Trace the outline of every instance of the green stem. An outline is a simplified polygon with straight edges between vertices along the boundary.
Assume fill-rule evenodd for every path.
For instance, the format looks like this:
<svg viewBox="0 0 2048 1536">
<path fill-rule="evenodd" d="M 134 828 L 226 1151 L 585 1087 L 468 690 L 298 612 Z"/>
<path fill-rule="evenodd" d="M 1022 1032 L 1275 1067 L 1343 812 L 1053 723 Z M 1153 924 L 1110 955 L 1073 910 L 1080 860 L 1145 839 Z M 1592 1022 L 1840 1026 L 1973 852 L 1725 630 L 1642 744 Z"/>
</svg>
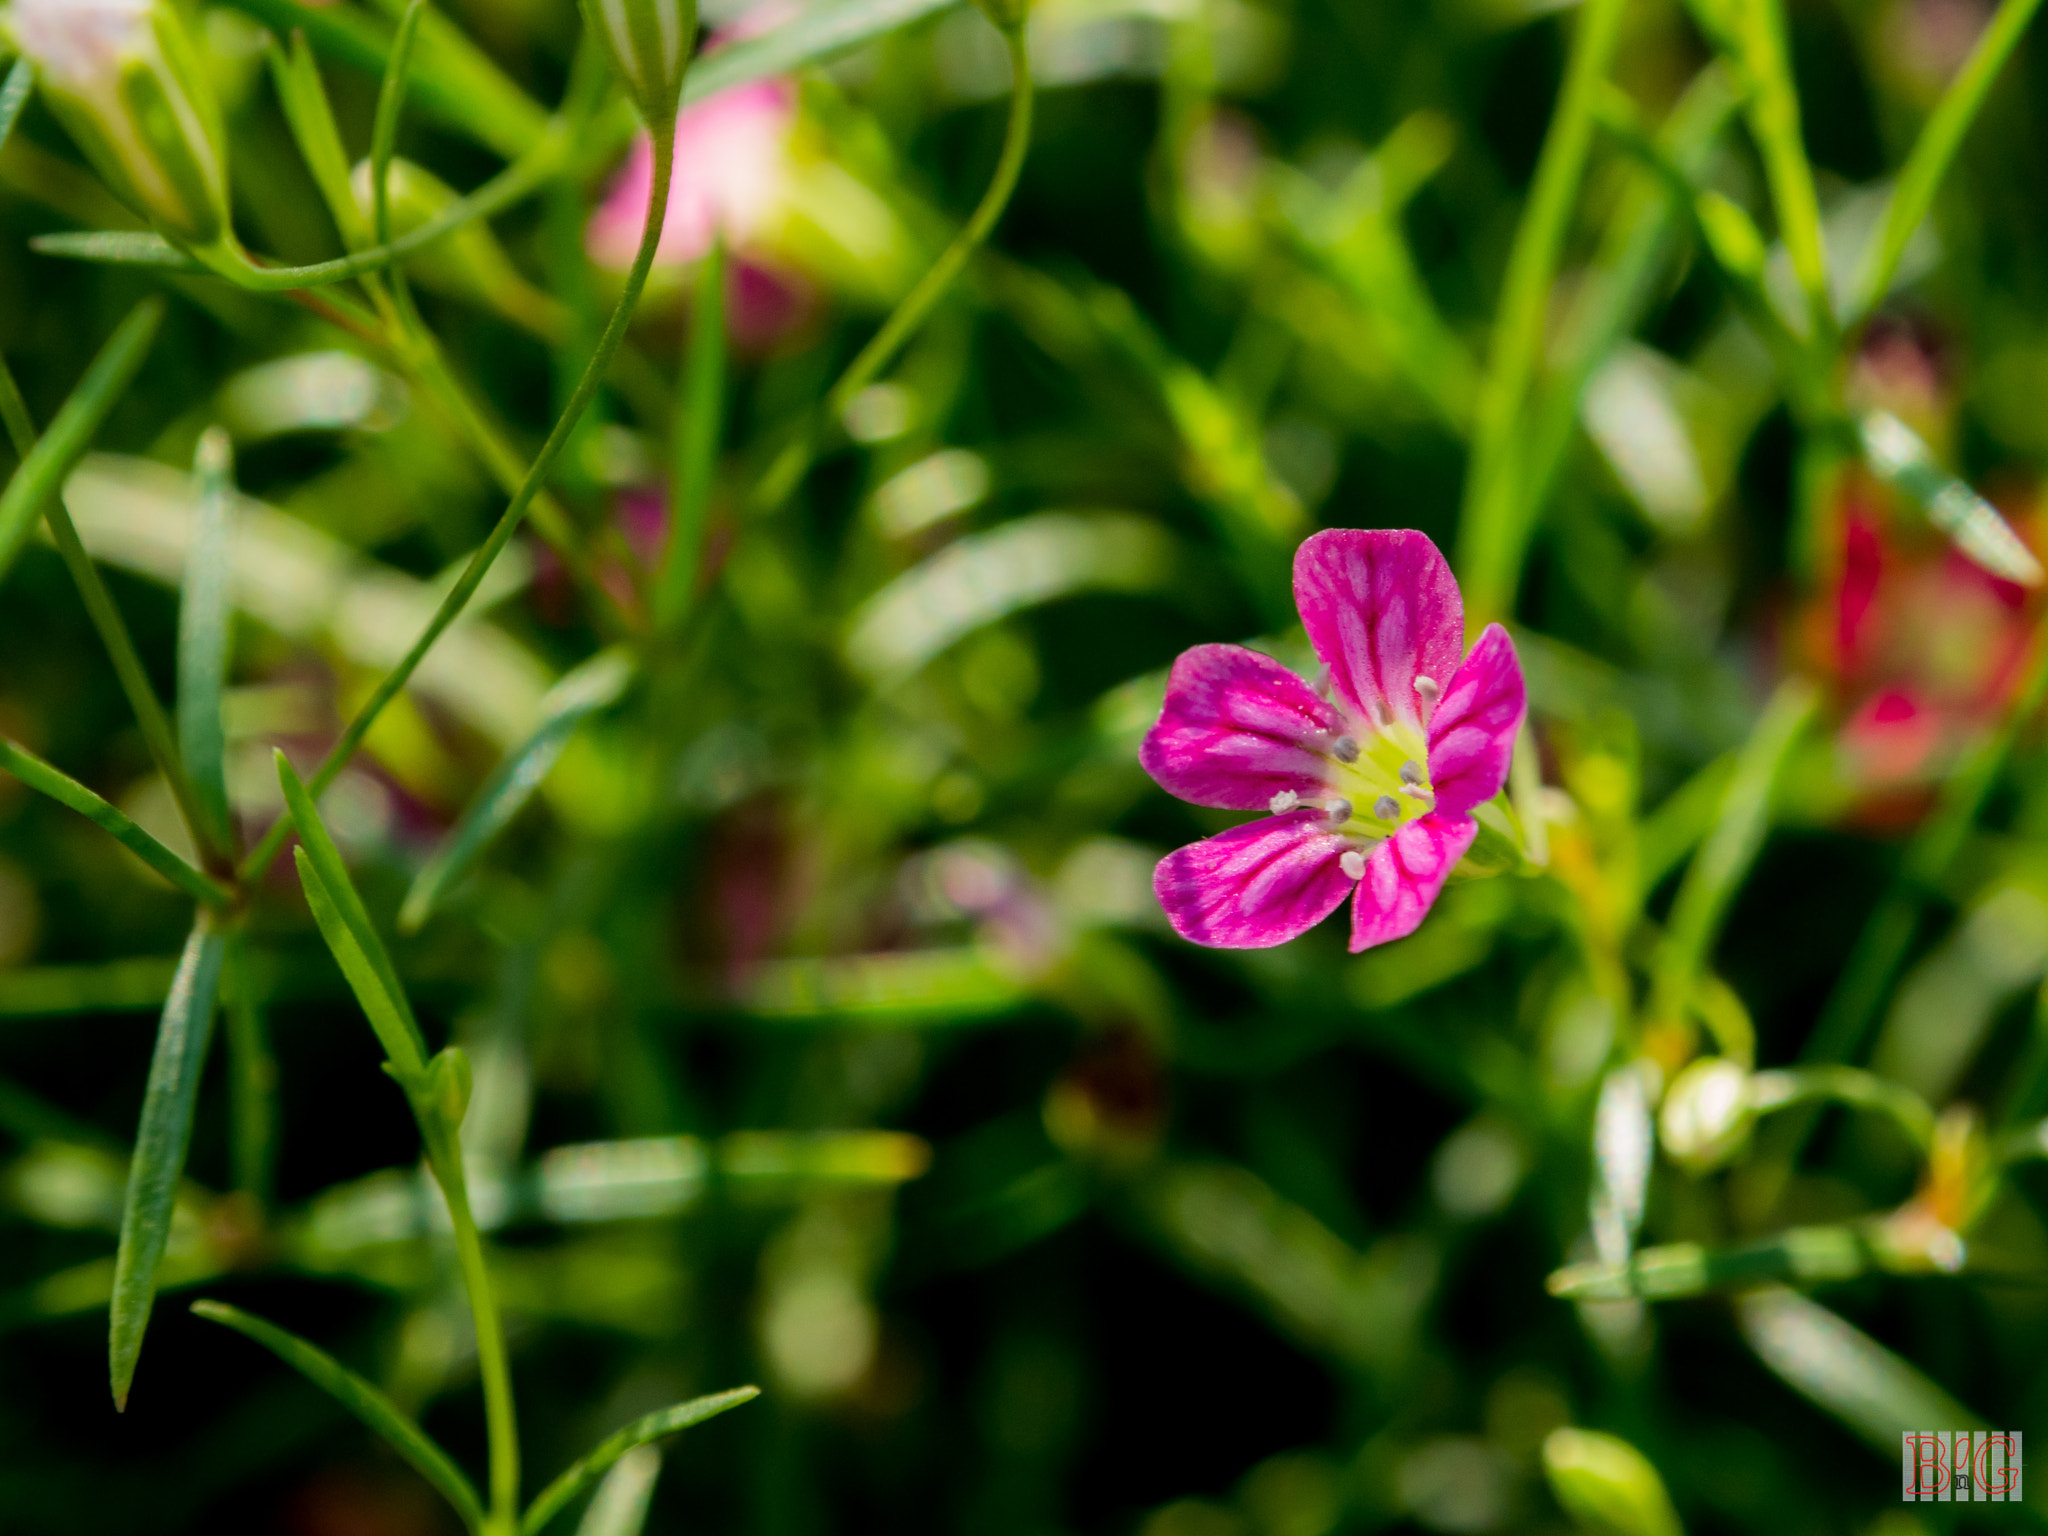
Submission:
<svg viewBox="0 0 2048 1536">
<path fill-rule="evenodd" d="M 520 1474 L 520 1451 L 507 1344 L 502 1319 L 491 1283 L 482 1234 L 469 1205 L 460 1143 L 452 1125 L 429 1126 L 439 1110 L 425 1107 L 420 1113 L 423 1130 L 428 1132 L 429 1162 L 449 1208 L 459 1268 L 473 1317 L 485 1404 L 489 1467 L 490 1512 L 485 1523 L 486 1536 L 512 1536 L 517 1529 Z"/>
<path fill-rule="evenodd" d="M 1888 205 L 1885 223 L 1852 297 L 1845 321 L 1854 323 L 1883 301 L 1911 238 L 1929 212 L 1941 182 L 1990 89 L 2040 5 L 2041 0 L 2005 0 L 1923 128 L 1902 171 Z"/>
<path fill-rule="evenodd" d="M 650 271 L 665 217 L 674 166 L 673 124 L 654 124 L 654 184 L 641 245 L 616 308 L 575 391 L 505 511 L 435 615 L 396 668 L 388 674 L 354 718 L 307 785 L 316 797 L 338 776 L 384 708 L 405 685 L 427 653 L 459 615 L 481 583 L 489 568 L 512 538 L 583 413 L 601 385 L 626 330 Z M 253 879 L 269 866 L 290 832 L 289 818 L 281 818 L 239 867 L 243 880 Z"/>
<path fill-rule="evenodd" d="M 1587 0 L 1580 17 L 1559 105 L 1542 150 L 1531 195 L 1510 256 L 1489 362 L 1476 412 L 1474 452 L 1466 486 L 1457 561 L 1464 583 L 1468 624 L 1479 627 L 1511 610 L 1530 533 L 1531 509 L 1513 470 L 1523 411 L 1541 356 L 1549 295 L 1594 132 L 1594 106 L 1617 44 L 1625 0 Z"/>
<path fill-rule="evenodd" d="M 256 991 L 247 936 L 238 929 L 230 934 L 228 962 L 231 987 L 225 1001 L 230 1087 L 231 1162 L 236 1188 L 262 1208 L 271 1201 L 275 1141 L 277 1068 Z"/>
<path fill-rule="evenodd" d="M 993 177 L 970 219 L 854 360 L 824 401 L 823 421 L 814 418 L 777 458 L 755 493 L 758 508 L 765 511 L 778 507 L 794 491 L 808 469 L 821 432 L 842 418 L 845 406 L 887 366 L 952 285 L 975 250 L 985 242 L 1012 197 L 1030 146 L 1035 90 L 1023 24 L 1001 28 L 1013 67 L 1013 85 L 1004 141 Z"/>
</svg>

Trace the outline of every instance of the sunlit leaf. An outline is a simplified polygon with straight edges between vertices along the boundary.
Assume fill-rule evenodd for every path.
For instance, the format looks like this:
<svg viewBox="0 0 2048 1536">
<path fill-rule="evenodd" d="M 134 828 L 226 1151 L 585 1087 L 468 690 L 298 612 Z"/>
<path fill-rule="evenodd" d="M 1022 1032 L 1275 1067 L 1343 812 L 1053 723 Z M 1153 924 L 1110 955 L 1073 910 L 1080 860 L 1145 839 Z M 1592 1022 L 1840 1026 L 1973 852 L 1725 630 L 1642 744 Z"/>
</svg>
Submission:
<svg viewBox="0 0 2048 1536">
<path fill-rule="evenodd" d="M 0 736 L 0 769 L 99 825 L 158 874 L 202 902 L 217 906 L 227 904 L 230 892 L 191 865 L 114 806 L 14 742 Z"/>
<path fill-rule="evenodd" d="M 180 753 L 203 811 L 212 818 L 214 835 L 225 845 L 230 821 L 225 771 L 226 744 L 222 710 L 231 650 L 231 589 L 233 471 L 232 448 L 226 433 L 215 428 L 202 438 L 196 463 L 197 503 L 179 610 L 176 717 Z"/>
<path fill-rule="evenodd" d="M 1993 506 L 1964 483 L 1941 468 L 1924 442 L 1901 419 L 1881 410 L 1864 416 L 1858 426 L 1865 459 L 1879 477 L 1920 506 L 1934 525 L 1947 535 L 1965 555 L 1994 575 L 2028 586 L 2041 586 L 2045 575 L 2040 561 Z"/>
<path fill-rule="evenodd" d="M 747 1386 L 703 1397 L 647 1415 L 610 1436 L 551 1483 L 530 1505 L 520 1523 L 521 1536 L 535 1536 L 564 1508 L 629 1452 L 710 1419 L 759 1396 L 759 1387 Z"/>
</svg>

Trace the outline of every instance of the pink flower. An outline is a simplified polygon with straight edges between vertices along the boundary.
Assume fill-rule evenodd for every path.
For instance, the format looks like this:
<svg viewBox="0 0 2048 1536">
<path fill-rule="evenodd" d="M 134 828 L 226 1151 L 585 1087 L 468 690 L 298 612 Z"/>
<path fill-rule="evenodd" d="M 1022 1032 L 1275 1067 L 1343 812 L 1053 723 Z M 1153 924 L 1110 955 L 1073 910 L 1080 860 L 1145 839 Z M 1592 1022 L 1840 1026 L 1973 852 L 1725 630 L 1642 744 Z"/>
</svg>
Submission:
<svg viewBox="0 0 2048 1536">
<path fill-rule="evenodd" d="M 677 119 L 674 178 L 656 259 L 663 264 L 687 264 L 706 255 L 720 232 L 731 247 L 745 247 L 765 231 L 781 208 L 790 184 L 789 139 L 796 116 L 796 92 L 789 80 L 773 79 L 729 88 L 685 109 Z M 630 266 L 641 237 L 653 188 L 653 158 L 650 140 L 642 133 L 590 222 L 586 238 L 591 257 L 601 265 L 621 270 Z"/>
<path fill-rule="evenodd" d="M 1512 643 L 1500 625 L 1490 625 L 1462 661 L 1462 597 L 1442 553 L 1420 532 L 1335 530 L 1314 534 L 1297 551 L 1293 586 L 1308 637 L 1326 669 L 1327 686 L 1314 687 L 1272 659 L 1235 645 L 1205 645 L 1184 653 L 1173 667 L 1161 716 L 1141 748 L 1140 763 L 1167 791 L 1199 805 L 1272 811 L 1272 815 L 1171 853 L 1156 869 L 1154 889 L 1176 931 L 1196 943 L 1229 948 L 1271 947 L 1296 937 L 1331 913 L 1355 889 L 1350 947 L 1355 952 L 1414 932 L 1478 831 L 1470 810 L 1496 796 L 1504 783 L 1525 708 L 1524 680 Z"/>
</svg>

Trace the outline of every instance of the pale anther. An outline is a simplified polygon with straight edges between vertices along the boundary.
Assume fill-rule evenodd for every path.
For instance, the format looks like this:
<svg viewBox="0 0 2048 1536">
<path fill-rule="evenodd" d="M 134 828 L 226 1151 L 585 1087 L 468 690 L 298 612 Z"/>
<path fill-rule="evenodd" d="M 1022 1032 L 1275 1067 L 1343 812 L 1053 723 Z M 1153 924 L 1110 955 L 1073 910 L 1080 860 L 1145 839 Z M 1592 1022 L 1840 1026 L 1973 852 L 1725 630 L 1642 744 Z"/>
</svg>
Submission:
<svg viewBox="0 0 2048 1536">
<path fill-rule="evenodd" d="M 1331 753 L 1339 761 L 1347 764 L 1356 762 L 1360 756 L 1360 746 L 1355 738 L 1347 734 L 1338 736 L 1332 744 Z"/>
<path fill-rule="evenodd" d="M 1285 814 L 1297 808 L 1301 802 L 1298 793 L 1292 790 L 1282 790 L 1275 793 L 1269 802 L 1269 811 L 1275 815 Z"/>
<path fill-rule="evenodd" d="M 1383 795 L 1374 803 L 1374 816 L 1383 821 L 1399 821 L 1401 814 L 1401 808 L 1398 801 L 1391 796 Z"/>
<path fill-rule="evenodd" d="M 1371 708 L 1376 723 L 1382 731 L 1389 729 L 1393 722 L 1393 716 L 1390 708 L 1384 699 L 1375 699 Z"/>
<path fill-rule="evenodd" d="M 1413 760 L 1406 760 L 1401 765 L 1398 772 L 1401 782 L 1408 787 L 1420 784 L 1423 778 L 1422 768 Z"/>
<path fill-rule="evenodd" d="M 1364 854 L 1356 850 L 1349 850 L 1340 857 L 1340 868 L 1346 877 L 1355 881 L 1360 880 L 1364 877 L 1366 861 Z"/>
<path fill-rule="evenodd" d="M 1329 821 L 1333 824 L 1341 824 L 1350 820 L 1353 812 L 1353 805 L 1348 799 L 1337 798 L 1327 802 L 1326 813 Z"/>
<path fill-rule="evenodd" d="M 1402 793 L 1419 800 L 1434 802 L 1434 792 L 1430 788 L 1417 784 L 1404 784 L 1402 786 Z"/>
<path fill-rule="evenodd" d="M 1313 686 L 1313 691 L 1320 697 L 1327 700 L 1329 696 L 1331 687 L 1331 671 L 1328 665 L 1324 664 L 1319 667 Z"/>
<path fill-rule="evenodd" d="M 1433 678 L 1425 675 L 1418 675 L 1414 681 L 1415 691 L 1424 704 L 1433 706 L 1441 696 L 1441 688 Z"/>
</svg>

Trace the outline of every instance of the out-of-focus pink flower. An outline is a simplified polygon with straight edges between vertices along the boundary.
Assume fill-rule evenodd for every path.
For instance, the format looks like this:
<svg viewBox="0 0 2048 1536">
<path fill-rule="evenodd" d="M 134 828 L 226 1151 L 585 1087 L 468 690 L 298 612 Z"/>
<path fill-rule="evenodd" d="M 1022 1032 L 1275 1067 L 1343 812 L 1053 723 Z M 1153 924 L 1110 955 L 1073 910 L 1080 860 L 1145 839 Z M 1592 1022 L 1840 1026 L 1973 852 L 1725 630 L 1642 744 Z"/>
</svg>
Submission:
<svg viewBox="0 0 2048 1536">
<path fill-rule="evenodd" d="M 1272 815 L 1176 851 L 1158 865 L 1154 889 L 1175 929 L 1193 942 L 1228 948 L 1267 948 L 1301 935 L 1355 892 L 1350 947 L 1354 952 L 1407 935 L 1418 926 L 1478 831 L 1470 811 L 1500 792 L 1526 707 L 1524 683 L 1512 641 L 1497 623 L 1464 655 L 1462 595 L 1440 551 L 1420 532 L 1332 530 L 1305 540 L 1295 561 L 1294 592 L 1311 643 L 1327 669 L 1327 687 L 1313 687 L 1276 661 L 1238 646 L 1205 645 L 1184 653 L 1172 671 L 1161 716 L 1141 747 L 1140 762 L 1164 788 L 1198 805 L 1271 811 Z"/>
<path fill-rule="evenodd" d="M 789 142 L 796 115 L 796 93 L 790 81 L 775 79 L 736 86 L 686 108 L 677 119 L 674 177 L 656 260 L 670 265 L 692 263 L 707 254 L 720 233 L 730 247 L 743 248 L 766 230 L 788 192 Z M 589 254 L 601 265 L 621 270 L 630 266 L 639 245 L 653 188 L 653 157 L 650 137 L 640 134 L 586 231 Z"/>
</svg>

